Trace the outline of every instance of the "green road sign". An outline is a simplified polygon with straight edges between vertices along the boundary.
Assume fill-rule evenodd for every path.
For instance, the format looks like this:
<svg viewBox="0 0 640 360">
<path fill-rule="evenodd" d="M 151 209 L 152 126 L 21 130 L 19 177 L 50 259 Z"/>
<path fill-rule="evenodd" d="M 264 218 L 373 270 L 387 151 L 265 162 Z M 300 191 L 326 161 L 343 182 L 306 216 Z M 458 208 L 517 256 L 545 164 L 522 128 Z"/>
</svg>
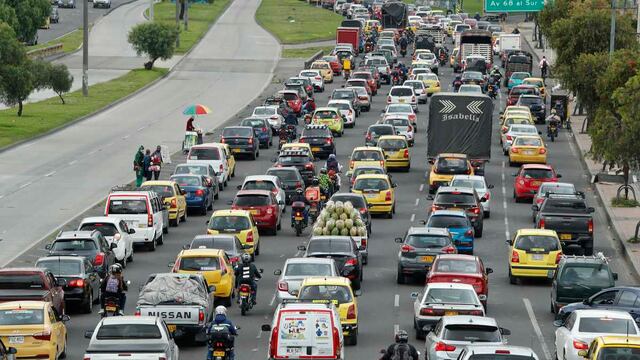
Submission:
<svg viewBox="0 0 640 360">
<path fill-rule="evenodd" d="M 534 12 L 542 10 L 544 6 L 544 0 L 484 0 L 484 8 L 485 12 Z"/>
</svg>

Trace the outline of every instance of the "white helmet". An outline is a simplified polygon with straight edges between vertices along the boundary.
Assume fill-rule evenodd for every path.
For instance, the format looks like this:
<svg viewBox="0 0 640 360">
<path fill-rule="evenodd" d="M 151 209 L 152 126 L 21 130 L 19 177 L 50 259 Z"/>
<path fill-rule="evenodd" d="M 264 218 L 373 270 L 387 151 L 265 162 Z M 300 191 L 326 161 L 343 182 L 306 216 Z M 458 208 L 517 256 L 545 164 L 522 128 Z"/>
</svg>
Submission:
<svg viewBox="0 0 640 360">
<path fill-rule="evenodd" d="M 225 306 L 220 305 L 215 308 L 215 315 L 225 315 L 226 317 L 226 312 L 227 310 Z"/>
</svg>

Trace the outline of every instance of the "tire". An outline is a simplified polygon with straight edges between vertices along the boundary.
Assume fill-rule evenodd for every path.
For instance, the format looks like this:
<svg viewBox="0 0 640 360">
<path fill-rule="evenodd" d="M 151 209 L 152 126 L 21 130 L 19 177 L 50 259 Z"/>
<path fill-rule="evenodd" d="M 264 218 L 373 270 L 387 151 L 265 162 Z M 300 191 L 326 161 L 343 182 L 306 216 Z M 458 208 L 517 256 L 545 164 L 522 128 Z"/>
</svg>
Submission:
<svg viewBox="0 0 640 360">
<path fill-rule="evenodd" d="M 358 345 L 357 344 L 357 329 L 356 329 L 353 334 L 347 337 L 348 341 L 345 341 L 346 344 L 352 346 Z"/>
<path fill-rule="evenodd" d="M 260 254 L 260 243 L 259 241 L 254 252 L 255 256 L 259 256 Z"/>
<path fill-rule="evenodd" d="M 481 225 L 479 229 L 476 231 L 475 235 L 477 238 L 481 238 L 483 233 L 483 225 Z"/>
<path fill-rule="evenodd" d="M 178 227 L 179 223 L 179 217 L 175 217 L 177 218 L 173 220 L 170 220 L 170 224 L 169 225 L 174 227 Z"/>
<path fill-rule="evenodd" d="M 488 211 L 484 213 L 485 217 L 485 218 L 489 219 L 491 217 L 491 213 L 492 212 Z"/>
<path fill-rule="evenodd" d="M 249 160 L 256 160 L 257 156 L 255 152 L 254 153 L 253 152 L 249 158 L 251 159 Z"/>
<path fill-rule="evenodd" d="M 168 226 L 164 228 L 163 227 L 162 233 L 164 234 L 168 234 L 169 232 L 169 226 Z"/>
<path fill-rule="evenodd" d="M 159 245 L 163 245 L 163 235 L 162 235 L 158 238 L 157 243 Z"/>
<path fill-rule="evenodd" d="M 510 268 L 508 274 L 510 284 L 515 285 L 518 283 L 518 279 L 514 276 L 512 274 Z"/>
<path fill-rule="evenodd" d="M 89 314 L 92 312 L 92 308 L 94 300 L 93 296 L 93 292 L 91 289 L 89 292 L 89 295 L 86 302 L 84 303 L 83 304 L 82 309 L 83 313 L 88 314 Z"/>
<path fill-rule="evenodd" d="M 224 190 L 224 186 L 223 183 L 219 183 L 218 185 L 219 191 L 223 191 Z"/>
<path fill-rule="evenodd" d="M 361 279 L 359 278 L 353 281 L 352 280 L 352 284 L 353 290 L 360 290 L 361 288 Z"/>
<path fill-rule="evenodd" d="M 134 260 L 134 253 L 133 248 L 131 252 L 131 253 L 127 259 L 128 262 L 133 262 Z"/>
<path fill-rule="evenodd" d="M 552 314 L 556 314 L 555 308 L 552 301 L 550 303 L 550 311 Z"/>
<path fill-rule="evenodd" d="M 212 198 L 207 209 L 208 210 L 213 210 L 213 198 Z"/>
<path fill-rule="evenodd" d="M 153 241 L 148 244 L 146 244 L 147 249 L 150 251 L 155 251 L 157 246 L 155 238 Z"/>
<path fill-rule="evenodd" d="M 58 358 L 61 359 L 65 359 L 67 356 L 66 352 L 67 346 L 67 340 L 66 336 L 64 342 L 63 346 L 63 350 L 60 354 Z"/>
<path fill-rule="evenodd" d="M 260 154 L 259 149 L 256 153 L 256 158 L 259 158 Z"/>
<path fill-rule="evenodd" d="M 205 202 L 205 204 L 200 210 L 200 214 L 204 216 L 205 214 L 206 216 L 208 207 Z"/>
<path fill-rule="evenodd" d="M 186 222 L 187 220 L 188 215 L 187 214 L 187 210 L 185 206 L 185 210 L 184 212 L 181 220 L 182 222 Z"/>
<path fill-rule="evenodd" d="M 402 267 L 398 267 L 397 271 L 396 280 L 397 284 L 405 284 L 406 282 L 406 276 L 402 273 L 401 268 Z"/>
<path fill-rule="evenodd" d="M 228 185 L 228 180 L 225 180 L 224 183 L 224 187 L 227 187 Z"/>
</svg>

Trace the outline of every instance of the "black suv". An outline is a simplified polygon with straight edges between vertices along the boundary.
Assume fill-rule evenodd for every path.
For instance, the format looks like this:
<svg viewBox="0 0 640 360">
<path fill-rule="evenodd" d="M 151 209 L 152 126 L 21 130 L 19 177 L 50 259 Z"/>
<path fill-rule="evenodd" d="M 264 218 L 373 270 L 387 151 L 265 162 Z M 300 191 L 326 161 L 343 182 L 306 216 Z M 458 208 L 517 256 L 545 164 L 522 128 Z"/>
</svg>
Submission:
<svg viewBox="0 0 640 360">
<path fill-rule="evenodd" d="M 356 113 L 356 117 L 360 116 L 361 110 L 360 104 L 358 100 L 358 95 L 354 89 L 345 88 L 343 89 L 334 89 L 331 95 L 330 100 L 348 100 L 351 102 L 352 106 Z"/>
<path fill-rule="evenodd" d="M 331 154 L 336 154 L 336 150 L 333 135 L 326 125 L 307 125 L 300 137 L 299 142 L 310 144 L 312 153 L 318 157 L 322 156 L 327 157 Z"/>
<path fill-rule="evenodd" d="M 475 232 L 475 237 L 482 238 L 484 213 L 481 202 L 486 201 L 479 197 L 475 189 L 471 188 L 443 186 L 439 188 L 434 196 L 427 197 L 433 200 L 431 211 L 442 210 L 448 210 L 457 209 L 464 210 L 472 224 Z"/>
<path fill-rule="evenodd" d="M 307 246 L 302 245 L 298 246 L 298 250 L 305 252 L 303 257 L 331 258 L 335 260 L 336 264 L 341 275 L 350 279 L 354 290 L 359 290 L 361 286 L 361 282 L 363 278 L 363 259 L 360 250 L 354 240 L 349 236 L 313 236 L 309 241 Z"/>
<path fill-rule="evenodd" d="M 297 189 L 300 188 L 304 190 L 304 180 L 300 174 L 297 168 L 293 167 L 272 167 L 267 170 L 266 175 L 272 175 L 278 177 L 285 191 L 286 199 L 286 203 L 290 204 L 291 197 L 295 194 Z"/>
<path fill-rule="evenodd" d="M 590 297 L 596 293 L 604 289 L 614 287 L 618 276 L 617 274 L 612 272 L 607 259 L 601 252 L 594 256 L 564 256 L 560 259 L 553 277 L 551 292 L 551 310 L 555 315 L 564 306 L 570 303 L 579 302 Z"/>
<path fill-rule="evenodd" d="M 536 124 L 544 124 L 546 117 L 546 107 L 544 99 L 540 96 L 534 95 L 521 95 L 518 100 L 515 106 L 525 106 L 529 107 L 532 115 L 537 119 L 535 120 Z"/>
<path fill-rule="evenodd" d="M 49 250 L 49 256 L 59 256 L 70 255 L 83 256 L 90 260 L 96 271 L 104 279 L 110 266 L 116 263 L 116 258 L 113 250 L 118 246 L 115 243 L 109 244 L 100 231 L 94 230 L 92 231 L 69 231 L 61 232 L 52 243 L 45 246 L 45 249 Z"/>
<path fill-rule="evenodd" d="M 307 152 L 294 150 L 286 150 L 280 152 L 275 162 L 274 167 L 294 167 L 298 170 L 304 181 L 306 186 L 311 183 L 311 180 L 316 176 L 315 167 L 313 161 Z"/>
<path fill-rule="evenodd" d="M 232 153 L 237 156 L 241 154 L 248 155 L 251 160 L 255 160 L 259 155 L 259 140 L 255 135 L 253 128 L 249 126 L 230 126 L 224 128 L 220 138 L 220 142 L 228 144 Z"/>
</svg>

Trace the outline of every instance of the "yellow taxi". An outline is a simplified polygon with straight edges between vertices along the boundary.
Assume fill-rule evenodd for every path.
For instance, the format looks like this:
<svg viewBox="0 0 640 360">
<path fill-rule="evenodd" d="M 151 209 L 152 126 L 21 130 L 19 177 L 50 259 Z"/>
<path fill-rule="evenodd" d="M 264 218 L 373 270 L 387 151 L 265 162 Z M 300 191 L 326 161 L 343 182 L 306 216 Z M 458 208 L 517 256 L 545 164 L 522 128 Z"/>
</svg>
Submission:
<svg viewBox="0 0 640 360">
<path fill-rule="evenodd" d="M 407 172 L 410 170 L 410 164 L 411 160 L 410 156 L 409 147 L 407 140 L 404 136 L 398 135 L 383 135 L 378 140 L 377 145 L 384 151 L 387 169 L 401 169 Z"/>
<path fill-rule="evenodd" d="M 578 355 L 589 360 L 619 358 L 623 357 L 625 358 L 634 359 L 640 355 L 640 336 L 602 336 L 600 337 L 596 337 L 591 343 L 588 350 L 579 350 Z"/>
<path fill-rule="evenodd" d="M 418 74 L 415 79 L 422 81 L 426 88 L 426 91 L 429 96 L 433 94 L 441 91 L 441 85 L 437 74 L 431 73 L 427 73 L 423 74 Z"/>
<path fill-rule="evenodd" d="M 173 273 L 190 274 L 201 274 L 206 280 L 209 286 L 215 286 L 215 294 L 216 299 L 222 299 L 225 306 L 231 306 L 231 302 L 233 291 L 235 287 L 235 273 L 233 267 L 224 250 L 218 249 L 189 249 L 180 251 L 173 266 Z"/>
<path fill-rule="evenodd" d="M 207 231 L 208 234 L 224 234 L 237 236 L 242 245 L 252 245 L 244 250 L 249 254 L 253 257 L 260 254 L 260 249 L 259 234 L 257 226 L 250 212 L 246 210 L 241 210 L 218 210 L 214 212 L 208 222 Z"/>
<path fill-rule="evenodd" d="M 323 78 L 324 82 L 328 83 L 332 83 L 333 81 L 333 71 L 331 68 L 330 63 L 326 61 L 318 60 L 319 61 L 314 61 L 311 65 L 310 69 L 317 70 L 318 70 Z"/>
<path fill-rule="evenodd" d="M 311 276 L 304 279 L 299 290 L 298 299 L 322 303 L 333 302 L 338 310 L 346 345 L 357 345 L 358 327 L 358 307 L 355 295 L 351 286 L 351 282 L 348 278 L 340 276 Z"/>
<path fill-rule="evenodd" d="M 522 81 L 521 85 L 531 85 L 537 87 L 540 92 L 540 95 L 544 98 L 546 95 L 546 90 L 544 82 L 542 78 L 538 78 L 530 77 L 531 78 L 526 78 Z"/>
<path fill-rule="evenodd" d="M 440 186 L 447 186 L 451 181 L 455 175 L 474 175 L 474 170 L 466 154 L 454 153 L 441 153 L 434 159 L 428 161 L 432 164 L 430 172 L 428 183 L 430 194 L 434 194 Z"/>
<path fill-rule="evenodd" d="M 507 116 L 512 113 L 521 113 L 526 114 L 532 118 L 533 121 L 533 118 L 530 109 L 528 106 L 524 106 L 512 105 L 511 106 L 507 106 L 504 111 L 500 113 L 500 118 L 501 120 L 505 118 Z"/>
<path fill-rule="evenodd" d="M 368 20 L 365 22 L 365 26 L 364 29 L 365 33 L 370 33 L 373 31 L 379 32 L 382 28 L 379 20 Z"/>
<path fill-rule="evenodd" d="M 366 199 L 370 207 L 369 210 L 371 214 L 386 214 L 388 218 L 392 218 L 395 211 L 395 188 L 397 184 L 393 183 L 387 174 L 360 174 L 354 181 L 352 192 L 358 194 L 362 194 Z"/>
<path fill-rule="evenodd" d="M 169 220 L 171 225 L 178 226 L 179 222 L 187 220 L 187 206 L 184 192 L 176 182 L 169 180 L 157 180 L 153 181 L 147 181 L 142 184 L 141 188 L 153 191 L 160 195 L 164 200 L 164 204 L 169 205 Z"/>
<path fill-rule="evenodd" d="M 67 330 L 64 323 L 70 319 L 68 315 L 57 316 L 50 302 L 38 301 L 15 301 L 0 304 L 0 338 L 6 347 L 11 347 L 17 350 L 17 358 L 34 358 L 57 359 L 65 357 L 67 346 Z"/>
<path fill-rule="evenodd" d="M 450 67 L 454 67 L 454 66 L 456 62 L 457 57 L 459 50 L 459 48 L 454 48 L 450 55 L 449 60 Z"/>
<path fill-rule="evenodd" d="M 311 119 L 311 123 L 321 125 L 326 125 L 331 131 L 335 136 L 341 136 L 344 132 L 344 121 L 339 109 L 332 107 L 318 107 L 314 112 Z"/>
<path fill-rule="evenodd" d="M 507 241 L 510 246 L 509 275 L 510 284 L 516 284 L 518 277 L 550 277 L 556 269 L 562 255 L 562 249 L 560 241 L 557 234 L 554 230 L 538 229 L 519 229 L 511 239 Z"/>
<path fill-rule="evenodd" d="M 314 156 L 313 154 L 311 145 L 308 143 L 287 143 L 283 144 L 280 151 L 283 152 L 286 150 L 299 151 L 301 151 L 308 155 L 312 160 L 314 160 Z"/>
<path fill-rule="evenodd" d="M 220 145 L 223 150 L 224 150 L 227 161 L 230 176 L 233 177 L 235 176 L 235 172 L 236 164 L 235 158 L 230 148 L 229 144 L 223 143 L 215 143 Z"/>
<path fill-rule="evenodd" d="M 509 163 L 511 167 L 517 164 L 530 163 L 546 164 L 547 160 L 547 149 L 541 137 L 537 135 L 520 135 L 514 139 L 510 148 L 509 149 Z"/>
<path fill-rule="evenodd" d="M 384 153 L 382 149 L 378 147 L 372 147 L 366 146 L 364 147 L 357 147 L 353 149 L 352 153 L 350 158 L 348 176 L 356 167 L 363 166 L 379 166 L 386 170 L 386 163 Z"/>
<path fill-rule="evenodd" d="M 522 113 L 515 113 L 513 112 L 508 115 L 501 121 L 500 132 L 498 135 L 501 139 L 502 134 L 506 133 L 508 130 L 510 125 L 515 124 L 521 124 L 534 125 L 534 121 L 529 115 Z"/>
</svg>

